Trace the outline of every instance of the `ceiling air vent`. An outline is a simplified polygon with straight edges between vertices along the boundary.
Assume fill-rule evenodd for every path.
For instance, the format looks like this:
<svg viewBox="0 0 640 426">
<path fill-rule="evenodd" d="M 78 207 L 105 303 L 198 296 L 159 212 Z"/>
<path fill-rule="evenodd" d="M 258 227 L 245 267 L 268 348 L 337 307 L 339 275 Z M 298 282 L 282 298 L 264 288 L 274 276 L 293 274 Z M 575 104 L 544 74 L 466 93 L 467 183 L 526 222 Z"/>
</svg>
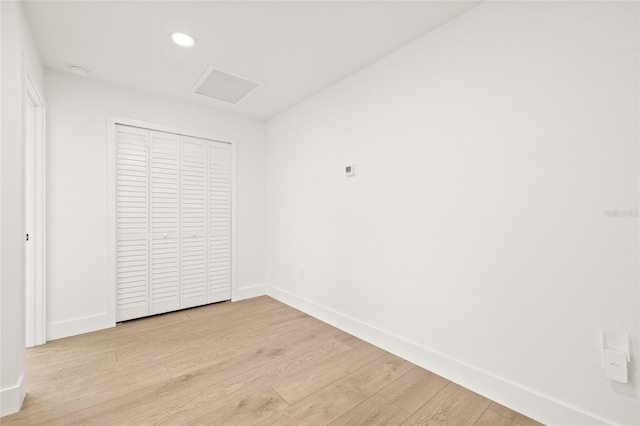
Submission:
<svg viewBox="0 0 640 426">
<path fill-rule="evenodd" d="M 230 103 L 236 104 L 249 95 L 255 89 L 263 83 L 253 80 L 240 75 L 212 66 L 210 66 L 198 81 L 192 90 L 193 92 Z"/>
</svg>

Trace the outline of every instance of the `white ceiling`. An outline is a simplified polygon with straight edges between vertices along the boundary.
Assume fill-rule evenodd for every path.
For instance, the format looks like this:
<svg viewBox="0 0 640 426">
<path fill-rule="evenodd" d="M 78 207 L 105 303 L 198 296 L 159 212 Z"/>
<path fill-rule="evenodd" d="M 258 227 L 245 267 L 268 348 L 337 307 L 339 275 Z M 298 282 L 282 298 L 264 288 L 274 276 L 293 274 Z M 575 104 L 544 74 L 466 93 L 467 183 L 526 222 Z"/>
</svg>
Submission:
<svg viewBox="0 0 640 426">
<path fill-rule="evenodd" d="M 472 8 L 479 1 L 253 1 L 24 1 L 24 7 L 45 67 L 67 71 L 68 64 L 80 64 L 90 70 L 90 78 L 205 104 L 243 115 L 263 119 L 270 118 Z M 260 88 L 236 105 L 208 98 L 191 92 L 192 87 L 211 64 L 264 83 Z M 174 31 L 186 32 L 196 38 L 196 46 L 189 48 L 177 47 L 168 36 Z"/>
</svg>

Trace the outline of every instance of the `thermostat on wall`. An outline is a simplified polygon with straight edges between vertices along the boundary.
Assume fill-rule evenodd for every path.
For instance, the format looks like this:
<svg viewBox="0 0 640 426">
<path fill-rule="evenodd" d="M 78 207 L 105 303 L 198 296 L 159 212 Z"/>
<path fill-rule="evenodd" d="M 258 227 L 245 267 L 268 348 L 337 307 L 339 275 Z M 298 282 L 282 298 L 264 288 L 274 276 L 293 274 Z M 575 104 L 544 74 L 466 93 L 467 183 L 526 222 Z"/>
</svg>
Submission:
<svg viewBox="0 0 640 426">
<path fill-rule="evenodd" d="M 356 176 L 356 173 L 355 164 L 350 164 L 346 166 L 345 167 L 345 173 L 347 177 L 352 176 Z"/>
</svg>

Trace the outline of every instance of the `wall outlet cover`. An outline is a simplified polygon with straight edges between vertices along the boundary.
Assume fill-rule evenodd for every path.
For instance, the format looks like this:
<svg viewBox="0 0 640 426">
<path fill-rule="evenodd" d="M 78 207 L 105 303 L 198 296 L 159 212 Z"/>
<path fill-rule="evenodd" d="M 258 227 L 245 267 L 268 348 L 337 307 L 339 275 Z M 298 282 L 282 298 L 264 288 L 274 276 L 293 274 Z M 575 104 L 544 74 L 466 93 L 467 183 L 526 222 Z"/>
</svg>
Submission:
<svg viewBox="0 0 640 426">
<path fill-rule="evenodd" d="M 603 353 L 605 376 L 610 379 L 623 383 L 628 383 L 627 362 L 627 357 L 625 352 L 609 349 L 605 349 Z"/>
</svg>

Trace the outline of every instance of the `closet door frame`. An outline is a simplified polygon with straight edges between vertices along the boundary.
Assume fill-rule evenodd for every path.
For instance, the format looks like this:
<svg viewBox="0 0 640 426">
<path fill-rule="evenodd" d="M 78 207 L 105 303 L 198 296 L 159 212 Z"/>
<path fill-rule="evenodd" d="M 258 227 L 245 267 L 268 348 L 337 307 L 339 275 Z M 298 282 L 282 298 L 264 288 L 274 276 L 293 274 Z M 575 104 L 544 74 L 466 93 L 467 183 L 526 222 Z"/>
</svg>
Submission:
<svg viewBox="0 0 640 426">
<path fill-rule="evenodd" d="M 106 156 L 107 160 L 106 169 L 107 186 L 106 213 L 107 224 L 106 229 L 106 279 L 105 308 L 108 322 L 115 327 L 117 306 L 116 301 L 116 246 L 117 240 L 116 227 L 116 126 L 121 125 L 137 127 L 153 131 L 157 131 L 210 140 L 229 144 L 231 153 L 231 301 L 237 301 L 237 180 L 237 145 L 235 139 L 199 132 L 172 127 L 129 118 L 114 116 L 108 116 L 106 122 L 107 139 Z"/>
</svg>

